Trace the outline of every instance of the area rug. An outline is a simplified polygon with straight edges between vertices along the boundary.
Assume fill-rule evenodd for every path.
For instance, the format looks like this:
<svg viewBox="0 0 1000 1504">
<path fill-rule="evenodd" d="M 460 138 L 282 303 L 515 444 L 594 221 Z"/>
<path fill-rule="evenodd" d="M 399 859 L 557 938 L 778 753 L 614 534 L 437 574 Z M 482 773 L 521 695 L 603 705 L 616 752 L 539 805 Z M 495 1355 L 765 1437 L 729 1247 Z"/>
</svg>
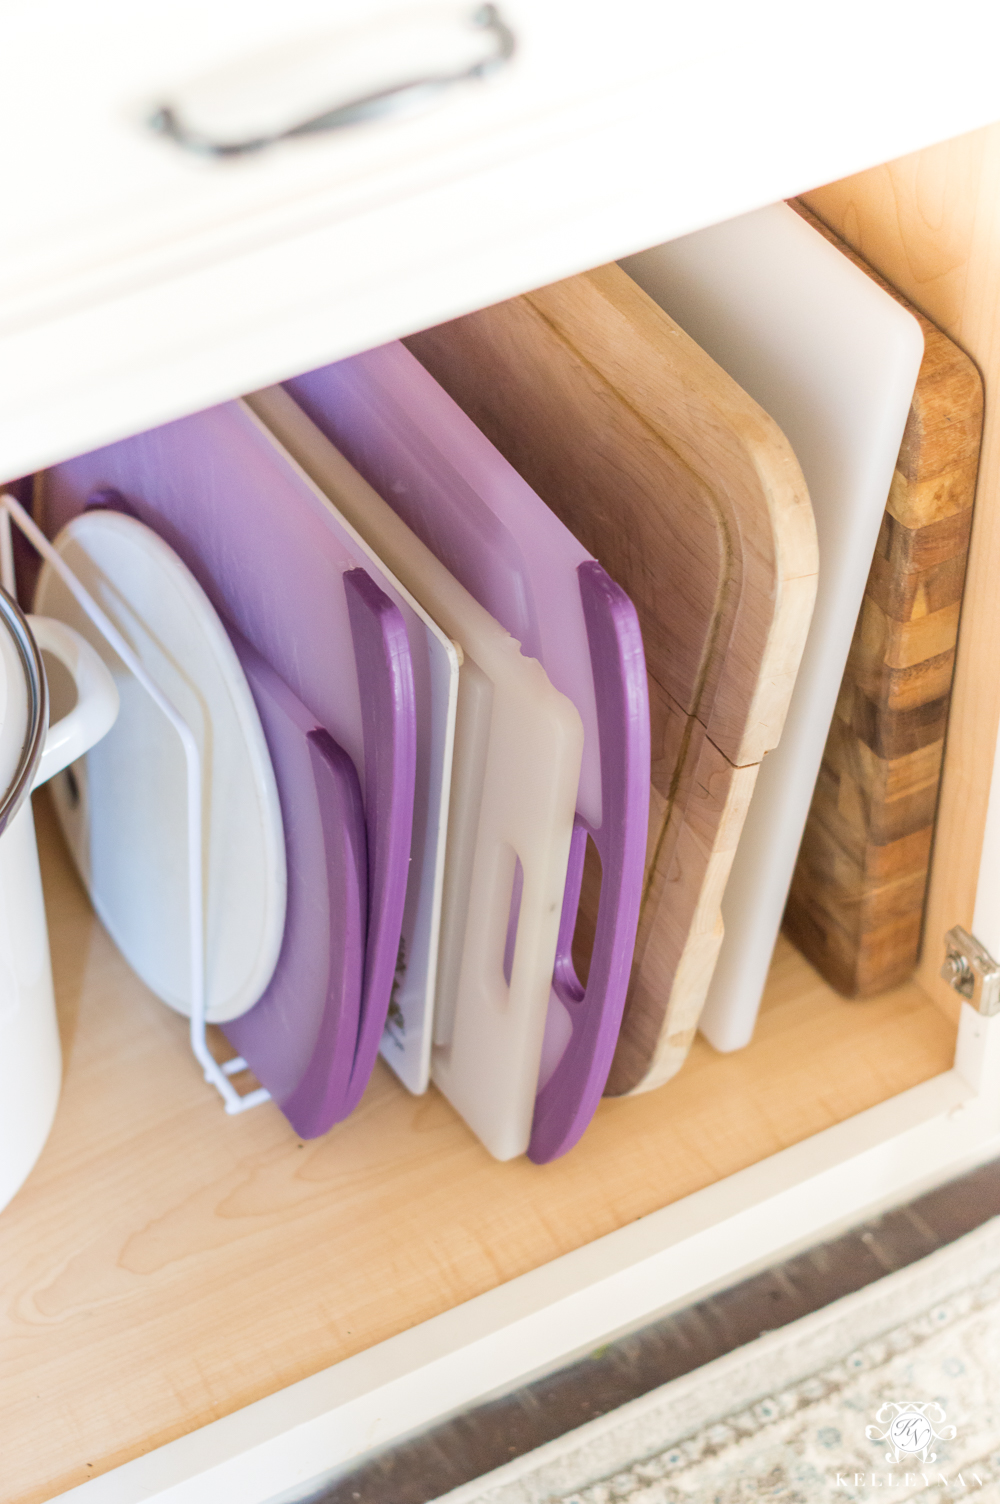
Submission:
<svg viewBox="0 0 1000 1504">
<path fill-rule="evenodd" d="M 443 1497 L 436 1504 L 710 1504 L 805 1504 L 887 1500 L 942 1504 L 972 1496 L 984 1504 L 1000 1504 L 1000 1224 L 1000 1217 L 924 1259 L 757 1340 Z"/>
</svg>

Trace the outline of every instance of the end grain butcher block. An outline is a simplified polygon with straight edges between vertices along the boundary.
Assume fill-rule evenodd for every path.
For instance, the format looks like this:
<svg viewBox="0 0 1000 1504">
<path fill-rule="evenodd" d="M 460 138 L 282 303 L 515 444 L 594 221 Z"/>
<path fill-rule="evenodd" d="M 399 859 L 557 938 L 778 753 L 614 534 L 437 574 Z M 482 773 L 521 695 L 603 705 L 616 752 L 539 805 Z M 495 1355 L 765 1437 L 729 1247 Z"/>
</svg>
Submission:
<svg viewBox="0 0 1000 1504">
<path fill-rule="evenodd" d="M 787 933 L 832 986 L 848 996 L 867 996 L 898 985 L 909 977 L 917 962 L 982 431 L 983 397 L 981 378 L 973 362 L 802 205 L 793 205 L 805 219 L 920 320 L 925 348 L 881 530 L 795 870 L 784 921 Z"/>
<path fill-rule="evenodd" d="M 817 563 L 814 523 L 805 484 L 792 450 L 773 421 L 618 268 L 610 265 L 409 338 L 410 349 L 629 595 L 639 614 L 646 652 L 652 724 L 652 789 L 645 892 L 624 1023 L 608 1086 L 614 1096 L 659 1085 L 679 1069 L 693 1036 L 721 939 L 720 901 L 760 760 L 778 739 L 812 611 Z"/>
</svg>

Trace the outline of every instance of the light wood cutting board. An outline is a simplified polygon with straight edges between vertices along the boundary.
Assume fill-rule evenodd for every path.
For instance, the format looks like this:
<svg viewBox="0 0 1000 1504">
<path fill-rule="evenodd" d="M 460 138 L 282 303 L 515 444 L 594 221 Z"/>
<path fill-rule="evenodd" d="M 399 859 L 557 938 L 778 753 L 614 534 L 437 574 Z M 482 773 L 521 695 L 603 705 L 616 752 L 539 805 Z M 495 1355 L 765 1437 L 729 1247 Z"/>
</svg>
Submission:
<svg viewBox="0 0 1000 1504">
<path fill-rule="evenodd" d="M 832 986 L 848 996 L 867 996 L 898 985 L 910 976 L 917 962 L 982 432 L 983 395 L 981 378 L 972 360 L 871 268 L 802 204 L 794 205 L 803 218 L 920 321 L 925 349 L 874 557 L 791 886 L 784 924 L 787 933 Z"/>
<path fill-rule="evenodd" d="M 721 939 L 720 901 L 761 758 L 778 740 L 812 611 L 817 563 L 814 522 L 799 464 L 776 424 L 620 269 L 611 265 L 412 336 L 405 343 L 630 596 L 640 616 L 647 660 L 653 739 L 651 809 L 644 898 L 625 1019 L 608 1086 L 611 1096 L 653 1088 L 677 1072 L 693 1037 Z"/>
</svg>

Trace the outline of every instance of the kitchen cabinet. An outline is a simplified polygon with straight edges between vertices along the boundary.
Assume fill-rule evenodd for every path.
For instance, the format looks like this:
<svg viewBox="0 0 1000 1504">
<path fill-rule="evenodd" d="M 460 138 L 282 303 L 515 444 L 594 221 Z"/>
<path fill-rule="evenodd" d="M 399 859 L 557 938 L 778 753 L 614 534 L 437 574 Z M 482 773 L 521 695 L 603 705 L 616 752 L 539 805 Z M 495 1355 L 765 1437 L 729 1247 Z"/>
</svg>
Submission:
<svg viewBox="0 0 1000 1504">
<path fill-rule="evenodd" d="M 986 380 L 987 420 L 923 954 L 915 980 L 862 1005 L 839 1000 L 783 941 L 777 949 L 761 1023 L 748 1050 L 721 1057 L 699 1040 L 681 1074 L 658 1093 L 605 1102 L 579 1148 L 554 1165 L 494 1164 L 437 1094 L 412 1099 L 381 1066 L 357 1113 L 324 1139 L 304 1145 L 269 1107 L 228 1119 L 188 1058 L 184 1026 L 144 992 L 93 918 L 43 806 L 38 821 L 67 1062 L 63 1098 L 49 1147 L 0 1224 L 4 1498 L 30 1504 L 69 1492 L 81 1504 L 265 1504 L 395 1439 L 949 1175 L 1000 1152 L 1000 1033 L 937 978 L 947 928 L 972 921 L 1000 705 L 994 662 L 1000 603 L 989 576 L 1000 545 L 1000 435 L 989 395 L 1000 371 L 1000 95 L 992 70 L 998 19 L 967 3 L 942 28 L 939 7 L 843 4 L 821 17 L 777 0 L 752 15 L 728 2 L 681 20 L 639 0 L 615 9 L 550 1 L 501 7 L 522 46 L 508 70 L 442 98 L 433 111 L 227 163 L 188 159 L 142 126 L 155 104 L 194 97 L 199 76 L 292 42 L 367 19 L 361 5 L 241 7 L 239 48 L 223 7 L 178 4 L 166 22 L 153 4 L 17 4 L 0 24 L 10 81 L 0 179 L 10 185 L 0 263 L 2 474 L 10 476 L 775 199 L 798 194 L 975 358 Z"/>
</svg>

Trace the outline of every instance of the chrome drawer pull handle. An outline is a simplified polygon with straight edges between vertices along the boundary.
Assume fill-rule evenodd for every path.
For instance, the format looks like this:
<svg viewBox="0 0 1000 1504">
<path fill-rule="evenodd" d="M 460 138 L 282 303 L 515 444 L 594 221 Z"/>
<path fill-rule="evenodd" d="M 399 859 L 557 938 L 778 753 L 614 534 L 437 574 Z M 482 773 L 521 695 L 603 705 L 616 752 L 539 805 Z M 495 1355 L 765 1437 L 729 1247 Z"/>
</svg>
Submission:
<svg viewBox="0 0 1000 1504">
<path fill-rule="evenodd" d="M 487 55 L 471 65 L 453 73 L 418 77 L 342 103 L 319 115 L 277 132 L 236 141 L 218 141 L 185 126 L 171 106 L 163 105 L 147 121 L 150 129 L 167 137 L 183 148 L 199 155 L 217 158 L 239 156 L 256 152 L 284 140 L 342 128 L 390 114 L 419 102 L 421 95 L 431 98 L 457 84 L 487 77 L 505 64 L 514 54 L 516 43 L 513 33 L 501 18 L 495 4 L 483 4 L 469 18 L 474 27 L 490 34 L 493 46 Z"/>
</svg>

